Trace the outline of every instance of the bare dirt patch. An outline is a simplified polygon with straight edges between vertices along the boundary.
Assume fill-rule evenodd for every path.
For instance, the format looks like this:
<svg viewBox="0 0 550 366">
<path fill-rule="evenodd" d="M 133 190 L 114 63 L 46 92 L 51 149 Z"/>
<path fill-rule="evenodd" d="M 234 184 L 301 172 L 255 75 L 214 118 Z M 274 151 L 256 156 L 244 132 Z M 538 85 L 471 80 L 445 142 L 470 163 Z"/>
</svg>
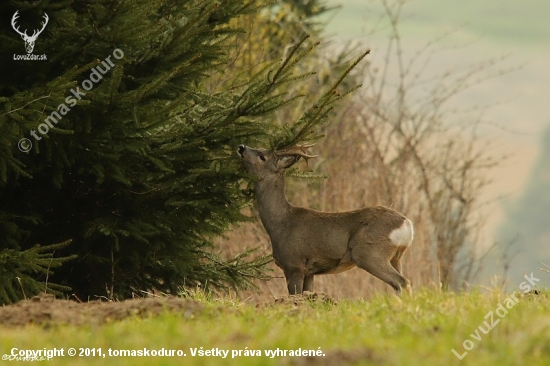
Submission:
<svg viewBox="0 0 550 366">
<path fill-rule="evenodd" d="M 346 365 L 369 364 L 384 364 L 383 359 L 377 355 L 370 349 L 366 348 L 360 349 L 345 350 L 339 349 L 328 350 L 324 351 L 325 355 L 324 357 L 313 357 L 309 356 L 305 357 L 300 357 L 289 359 L 289 364 L 292 366 L 307 366 L 312 365 L 319 366 Z"/>
<path fill-rule="evenodd" d="M 28 324 L 41 325 L 47 327 L 64 324 L 79 325 L 99 325 L 109 321 L 115 321 L 130 317 L 142 317 L 154 316 L 166 311 L 179 313 L 186 317 L 190 317 L 204 309 L 203 305 L 195 301 L 176 297 L 155 297 L 129 300 L 117 302 L 100 301 L 82 302 L 60 299 L 48 294 L 41 294 L 30 299 L 21 301 L 15 304 L 0 307 L 0 325 L 8 327 L 24 326 Z M 269 306 L 290 305 L 296 307 L 306 305 L 327 304 L 334 305 L 338 303 L 328 296 L 322 293 L 305 292 L 300 295 L 292 295 L 279 298 L 259 306 Z"/>
<path fill-rule="evenodd" d="M 338 301 L 336 301 L 327 295 L 323 293 L 305 291 L 301 294 L 295 295 L 291 295 L 283 297 L 278 298 L 271 302 L 265 303 L 262 305 L 292 305 L 297 306 L 319 304 L 323 304 L 336 305 Z"/>
<path fill-rule="evenodd" d="M 166 297 L 135 299 L 118 302 L 105 302 L 95 301 L 83 303 L 68 300 L 56 299 L 51 295 L 43 294 L 8 306 L 0 307 L 0 325 L 13 327 L 31 324 L 43 325 L 47 327 L 61 324 L 84 325 L 98 325 L 106 322 L 119 320 L 129 317 L 144 317 L 153 316 L 168 311 L 180 313 L 188 317 L 202 310 L 203 306 L 194 301 L 175 297 Z"/>
</svg>

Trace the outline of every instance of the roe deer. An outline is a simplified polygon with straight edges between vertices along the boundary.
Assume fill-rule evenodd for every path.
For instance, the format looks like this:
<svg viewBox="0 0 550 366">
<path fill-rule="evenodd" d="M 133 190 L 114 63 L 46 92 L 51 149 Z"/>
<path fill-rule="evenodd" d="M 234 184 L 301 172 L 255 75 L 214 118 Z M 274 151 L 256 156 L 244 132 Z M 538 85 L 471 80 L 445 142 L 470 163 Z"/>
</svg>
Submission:
<svg viewBox="0 0 550 366">
<path fill-rule="evenodd" d="M 240 144 L 238 152 L 247 171 L 259 178 L 254 187 L 260 218 L 271 240 L 274 261 L 284 272 L 289 294 L 300 294 L 304 291 L 313 291 L 314 275 L 339 273 L 357 266 L 365 270 L 388 284 L 400 295 L 402 287 L 410 292 L 409 282 L 401 273 L 401 257 L 413 239 L 413 226 L 410 220 L 393 209 L 380 206 L 364 208 L 350 212 L 328 213 L 294 206 L 289 203 L 285 194 L 284 182 L 285 170 L 303 158 L 307 159 L 317 157 L 308 155 L 306 149 L 313 145 L 295 146 L 284 150 L 274 151 L 263 149 L 254 149 Z"/>
</svg>

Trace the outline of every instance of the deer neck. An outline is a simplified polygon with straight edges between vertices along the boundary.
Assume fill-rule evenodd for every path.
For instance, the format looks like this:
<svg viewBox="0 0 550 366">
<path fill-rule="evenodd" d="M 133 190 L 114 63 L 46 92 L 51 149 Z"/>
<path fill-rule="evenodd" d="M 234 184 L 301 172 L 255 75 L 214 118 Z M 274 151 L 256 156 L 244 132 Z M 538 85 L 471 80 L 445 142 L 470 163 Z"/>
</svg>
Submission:
<svg viewBox="0 0 550 366">
<path fill-rule="evenodd" d="M 276 225 L 287 218 L 292 207 L 286 198 L 285 189 L 284 174 L 278 174 L 275 176 L 262 179 L 256 183 L 255 190 L 259 213 L 262 222 L 268 231 L 274 229 L 274 225 Z"/>
</svg>

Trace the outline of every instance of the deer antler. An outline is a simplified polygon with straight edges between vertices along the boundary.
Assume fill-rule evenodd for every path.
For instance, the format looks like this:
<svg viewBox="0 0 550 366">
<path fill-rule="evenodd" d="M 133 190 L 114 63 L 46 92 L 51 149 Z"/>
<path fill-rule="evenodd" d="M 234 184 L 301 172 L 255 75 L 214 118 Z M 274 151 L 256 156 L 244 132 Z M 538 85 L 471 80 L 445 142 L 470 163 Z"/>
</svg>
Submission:
<svg viewBox="0 0 550 366">
<path fill-rule="evenodd" d="M 280 150 L 275 152 L 275 155 L 279 156 L 288 155 L 298 155 L 302 157 L 307 161 L 308 159 L 318 157 L 318 155 L 309 155 L 306 150 L 311 147 L 315 145 L 316 144 L 306 144 L 302 145 L 295 145 L 290 147 L 286 149 Z"/>
<path fill-rule="evenodd" d="M 19 16 L 18 13 L 18 11 L 16 11 L 13 16 L 12 19 L 11 24 L 14 30 L 23 37 L 28 37 L 27 33 L 26 35 L 26 29 L 24 33 L 20 31 L 18 25 L 16 28 L 16 21 Z"/>
<path fill-rule="evenodd" d="M 49 19 L 48 15 L 45 12 L 43 18 L 44 18 L 44 22 L 41 30 L 39 31 L 35 30 L 32 37 L 31 35 L 31 38 L 36 38 L 45 28 L 48 23 Z"/>
<path fill-rule="evenodd" d="M 11 24 L 14 30 L 24 38 L 29 39 L 36 39 L 42 32 L 45 28 L 48 23 L 49 19 L 48 15 L 45 13 L 43 17 L 44 19 L 43 26 L 42 24 L 42 29 L 38 30 L 34 30 L 32 36 L 28 36 L 26 32 L 27 30 L 23 32 L 19 31 L 19 27 L 17 26 L 16 25 L 16 21 L 19 16 L 17 11 L 16 11 L 12 18 Z"/>
</svg>

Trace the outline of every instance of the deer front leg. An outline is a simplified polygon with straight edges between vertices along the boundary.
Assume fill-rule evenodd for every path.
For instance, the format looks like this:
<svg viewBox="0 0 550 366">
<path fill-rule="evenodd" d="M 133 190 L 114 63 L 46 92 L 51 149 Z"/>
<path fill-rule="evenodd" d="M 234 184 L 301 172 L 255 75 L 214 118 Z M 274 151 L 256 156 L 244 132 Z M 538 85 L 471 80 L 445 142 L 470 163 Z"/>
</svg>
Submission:
<svg viewBox="0 0 550 366">
<path fill-rule="evenodd" d="M 305 276 L 304 281 L 303 287 L 303 291 L 307 291 L 314 292 L 314 275 L 313 274 Z"/>
<path fill-rule="evenodd" d="M 287 284 L 287 288 L 290 295 L 299 294 L 303 292 L 304 279 L 305 275 L 304 270 L 299 268 L 293 268 L 285 270 L 284 271 Z"/>
</svg>

